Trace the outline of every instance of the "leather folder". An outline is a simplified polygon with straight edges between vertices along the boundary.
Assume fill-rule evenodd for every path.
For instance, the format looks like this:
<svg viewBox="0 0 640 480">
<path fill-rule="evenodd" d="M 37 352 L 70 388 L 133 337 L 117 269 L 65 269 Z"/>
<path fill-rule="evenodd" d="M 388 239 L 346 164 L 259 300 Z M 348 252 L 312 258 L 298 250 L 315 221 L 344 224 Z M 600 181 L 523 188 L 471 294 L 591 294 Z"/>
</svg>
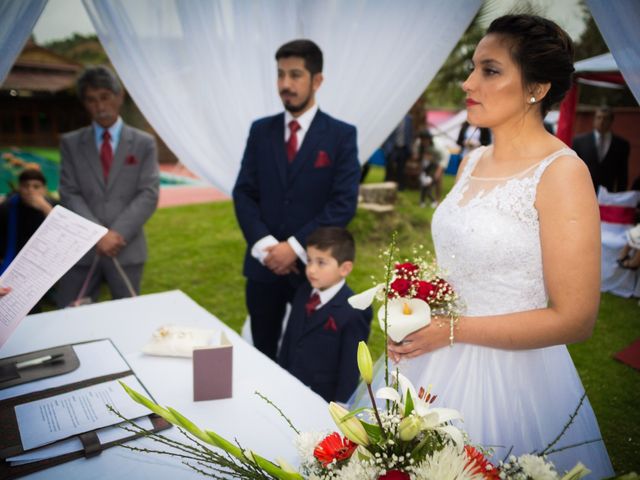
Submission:
<svg viewBox="0 0 640 480">
<path fill-rule="evenodd" d="M 88 379 L 83 381 L 37 391 L 5 399 L 0 401 L 0 479 L 13 479 L 66 462 L 81 458 L 88 458 L 98 455 L 106 448 L 138 438 L 141 434 L 132 434 L 115 442 L 101 444 L 94 430 L 77 435 L 83 446 L 83 450 L 39 461 L 12 466 L 6 459 L 24 453 L 21 442 L 14 406 L 54 396 L 93 385 L 136 374 L 129 367 L 128 371 Z M 0 374 L 4 371 L 6 380 L 0 383 L 0 390 L 23 383 L 68 373 L 78 368 L 79 362 L 73 350 L 73 345 L 60 346 L 16 356 L 0 359 Z M 63 360 L 50 365 L 32 367 L 19 371 L 19 378 L 10 378 L 9 372 L 16 363 L 48 355 L 57 355 L 63 353 Z M 153 433 L 172 427 L 168 422 L 155 414 L 148 414 L 153 426 Z M 152 399 L 151 395 L 146 391 L 140 392 Z M 118 349 L 112 343 L 114 350 Z"/>
</svg>

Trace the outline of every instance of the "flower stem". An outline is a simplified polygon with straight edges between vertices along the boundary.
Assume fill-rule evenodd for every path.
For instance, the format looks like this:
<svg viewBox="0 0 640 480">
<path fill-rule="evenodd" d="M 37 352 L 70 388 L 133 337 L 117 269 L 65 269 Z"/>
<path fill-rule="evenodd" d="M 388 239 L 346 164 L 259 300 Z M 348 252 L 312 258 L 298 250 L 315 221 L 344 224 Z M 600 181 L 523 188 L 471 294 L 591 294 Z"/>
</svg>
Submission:
<svg viewBox="0 0 640 480">
<path fill-rule="evenodd" d="M 379 414 L 376 403 L 372 388 L 370 384 L 367 384 L 367 389 L 369 393 L 370 396 L 373 409 L 376 419 L 380 427 L 382 434 L 386 439 L 386 435 L 387 436 L 380 417 Z"/>
<path fill-rule="evenodd" d="M 288 424 L 293 431 L 298 435 L 300 434 L 300 431 L 294 426 L 290 420 L 282 411 L 278 406 L 273 403 L 270 399 L 259 392 L 255 391 L 254 393 L 274 408 L 275 408 Z"/>
<path fill-rule="evenodd" d="M 384 307 L 384 329 L 385 347 L 384 351 L 385 357 L 385 385 L 389 385 L 388 356 L 388 292 L 389 292 L 392 274 L 393 262 L 397 238 L 397 230 L 392 233 L 391 241 L 388 252 L 386 269 Z"/>
</svg>

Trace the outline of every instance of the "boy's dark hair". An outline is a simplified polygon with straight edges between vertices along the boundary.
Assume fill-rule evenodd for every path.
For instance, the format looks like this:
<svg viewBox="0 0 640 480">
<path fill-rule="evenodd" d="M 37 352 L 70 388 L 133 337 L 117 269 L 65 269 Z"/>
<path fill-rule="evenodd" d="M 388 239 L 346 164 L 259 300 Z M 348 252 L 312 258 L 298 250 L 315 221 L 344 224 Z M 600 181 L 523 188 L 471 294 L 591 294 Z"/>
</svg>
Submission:
<svg viewBox="0 0 640 480">
<path fill-rule="evenodd" d="M 40 170 L 33 168 L 28 168 L 23 170 L 19 176 L 18 179 L 19 184 L 25 183 L 25 182 L 33 180 L 40 181 L 46 186 L 46 178 Z"/>
<path fill-rule="evenodd" d="M 317 229 L 308 236 L 306 241 L 307 247 L 311 246 L 325 252 L 329 251 L 332 257 L 336 259 L 339 265 L 347 261 L 355 261 L 355 244 L 354 239 L 350 232 L 343 227 L 331 227 L 321 227 Z"/>
<path fill-rule="evenodd" d="M 310 72 L 312 76 L 323 71 L 323 54 L 319 47 L 313 42 L 307 39 L 297 39 L 284 44 L 277 51 L 275 55 L 275 60 L 280 60 L 281 58 L 298 57 L 302 58 L 304 60 L 305 68 Z"/>
</svg>

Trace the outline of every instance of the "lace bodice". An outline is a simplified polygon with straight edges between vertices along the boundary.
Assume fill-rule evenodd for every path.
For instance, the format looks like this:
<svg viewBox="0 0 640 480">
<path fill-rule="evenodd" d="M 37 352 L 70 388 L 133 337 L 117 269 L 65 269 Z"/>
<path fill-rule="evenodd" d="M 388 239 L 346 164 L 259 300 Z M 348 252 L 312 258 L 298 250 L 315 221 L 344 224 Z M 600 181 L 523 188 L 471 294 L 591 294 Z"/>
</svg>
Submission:
<svg viewBox="0 0 640 480">
<path fill-rule="evenodd" d="M 436 256 L 447 277 L 466 305 L 466 313 L 471 316 L 494 315 L 543 308 L 547 305 L 548 298 L 543 278 L 538 215 L 535 205 L 537 186 L 544 171 L 551 162 L 562 155 L 576 155 L 568 148 L 561 149 L 524 171 L 506 178 L 481 178 L 471 175 L 487 146 L 473 151 L 457 183 L 436 211 L 433 218 L 432 227 Z"/>
</svg>

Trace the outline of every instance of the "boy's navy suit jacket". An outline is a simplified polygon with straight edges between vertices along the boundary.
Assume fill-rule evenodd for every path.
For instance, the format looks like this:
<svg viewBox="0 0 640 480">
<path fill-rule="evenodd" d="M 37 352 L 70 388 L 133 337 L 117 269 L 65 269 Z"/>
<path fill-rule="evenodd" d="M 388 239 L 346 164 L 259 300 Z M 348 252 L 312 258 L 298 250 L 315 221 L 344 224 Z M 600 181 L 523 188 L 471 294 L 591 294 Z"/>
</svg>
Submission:
<svg viewBox="0 0 640 480">
<path fill-rule="evenodd" d="M 369 335 L 372 312 L 370 308 L 366 310 L 357 310 L 350 306 L 346 300 L 354 294 L 346 283 L 328 303 L 316 310 L 308 317 L 304 308 L 312 292 L 312 286 L 306 281 L 296 292 L 286 330 L 278 357 L 279 364 L 326 400 L 346 402 L 356 388 L 359 378 L 357 362 L 357 349 L 359 341 L 367 341 Z"/>
</svg>

